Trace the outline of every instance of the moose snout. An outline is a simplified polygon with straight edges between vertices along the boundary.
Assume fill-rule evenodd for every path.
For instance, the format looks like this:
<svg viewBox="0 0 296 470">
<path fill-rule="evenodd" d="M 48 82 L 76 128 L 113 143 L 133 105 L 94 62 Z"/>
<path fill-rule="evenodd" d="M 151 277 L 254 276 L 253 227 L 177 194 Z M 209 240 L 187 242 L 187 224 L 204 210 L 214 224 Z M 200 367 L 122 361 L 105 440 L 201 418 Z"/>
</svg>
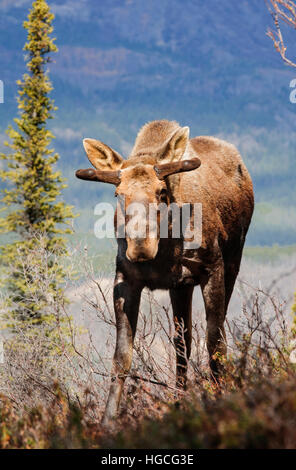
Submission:
<svg viewBox="0 0 296 470">
<path fill-rule="evenodd" d="M 126 256 L 129 261 L 133 263 L 140 262 L 145 262 L 153 260 L 156 256 L 158 251 L 158 240 L 151 240 L 147 239 L 139 243 L 139 240 L 128 240 L 128 246 L 126 252 Z"/>
</svg>

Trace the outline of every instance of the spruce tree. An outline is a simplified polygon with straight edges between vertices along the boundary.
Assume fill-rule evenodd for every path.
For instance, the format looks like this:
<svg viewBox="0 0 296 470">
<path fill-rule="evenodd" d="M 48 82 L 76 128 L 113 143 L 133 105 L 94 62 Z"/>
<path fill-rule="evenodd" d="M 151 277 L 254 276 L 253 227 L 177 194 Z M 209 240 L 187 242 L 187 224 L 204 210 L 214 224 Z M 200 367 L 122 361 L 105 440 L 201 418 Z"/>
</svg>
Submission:
<svg viewBox="0 0 296 470">
<path fill-rule="evenodd" d="M 28 20 L 24 22 L 24 27 L 27 31 L 27 41 L 24 48 L 28 72 L 24 74 L 23 79 L 17 82 L 19 87 L 18 94 L 19 117 L 15 119 L 16 129 L 10 126 L 7 131 L 10 141 L 5 143 L 10 150 L 8 154 L 1 154 L 0 158 L 6 161 L 5 169 L 0 171 L 0 176 L 6 185 L 1 197 L 3 215 L 0 221 L 0 231 L 9 235 L 11 241 L 1 247 L 3 281 L 9 295 L 11 308 L 18 317 L 25 320 L 42 321 L 48 298 L 55 298 L 62 295 L 61 284 L 65 275 L 59 258 L 66 252 L 66 244 L 64 234 L 70 231 L 66 224 L 73 217 L 72 208 L 59 199 L 61 189 L 65 187 L 64 180 L 54 167 L 59 157 L 49 146 L 54 136 L 47 128 L 48 120 L 52 118 L 52 113 L 55 109 L 53 100 L 49 97 L 52 87 L 46 67 L 50 60 L 51 53 L 57 52 L 57 48 L 51 35 L 53 31 L 52 23 L 54 16 L 51 12 L 46 0 L 35 0 L 29 13 Z M 48 287 L 44 293 L 44 285 Z"/>
</svg>

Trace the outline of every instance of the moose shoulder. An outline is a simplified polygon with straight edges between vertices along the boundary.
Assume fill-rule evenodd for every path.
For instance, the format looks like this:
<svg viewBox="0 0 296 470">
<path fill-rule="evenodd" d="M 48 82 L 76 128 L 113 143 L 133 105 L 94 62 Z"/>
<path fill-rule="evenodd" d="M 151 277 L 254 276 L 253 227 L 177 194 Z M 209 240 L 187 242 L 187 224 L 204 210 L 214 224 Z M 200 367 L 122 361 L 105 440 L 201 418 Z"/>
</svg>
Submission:
<svg viewBox="0 0 296 470">
<path fill-rule="evenodd" d="M 228 306 L 240 265 L 243 247 L 253 211 L 254 203 L 252 181 L 239 153 L 233 145 L 212 137 L 197 137 L 189 140 L 189 127 L 181 128 L 177 123 L 163 120 L 148 123 L 140 130 L 129 158 L 125 160 L 114 150 L 97 140 L 84 139 L 84 147 L 88 157 L 95 169 L 79 170 L 75 173 L 78 178 L 115 184 L 116 194 L 121 198 L 125 215 L 132 203 L 141 203 L 145 208 L 152 205 L 158 207 L 162 202 L 168 206 L 200 203 L 202 207 L 202 241 L 198 248 L 188 249 L 181 234 L 178 238 L 172 237 L 171 218 L 167 237 L 161 237 L 159 227 L 162 217 L 158 214 L 154 236 L 146 229 L 149 225 L 148 215 L 143 215 L 140 221 L 146 232 L 140 236 L 132 236 L 127 229 L 125 238 L 118 238 L 118 250 L 114 288 L 114 304 L 117 326 L 117 338 L 112 370 L 111 385 L 103 422 L 107 424 L 117 413 L 124 381 L 131 367 L 133 343 L 136 331 L 138 312 L 141 294 L 144 287 L 169 290 L 172 306 L 176 332 L 175 338 L 176 354 L 176 382 L 178 387 L 186 387 L 187 365 L 191 349 L 191 317 L 193 288 L 200 284 L 205 306 L 207 325 L 207 345 L 212 373 L 217 379 L 221 373 L 220 356 L 226 354 L 226 342 L 224 322 Z M 177 334 L 184 327 L 184 335 Z M 117 210 L 116 222 L 120 215 Z"/>
</svg>

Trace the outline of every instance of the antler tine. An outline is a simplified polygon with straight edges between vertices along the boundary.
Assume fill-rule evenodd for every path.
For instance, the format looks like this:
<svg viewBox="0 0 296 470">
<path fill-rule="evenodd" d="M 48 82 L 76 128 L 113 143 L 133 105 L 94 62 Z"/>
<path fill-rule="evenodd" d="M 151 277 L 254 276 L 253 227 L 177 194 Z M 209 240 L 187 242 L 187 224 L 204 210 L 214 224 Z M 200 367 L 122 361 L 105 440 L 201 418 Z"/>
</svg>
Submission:
<svg viewBox="0 0 296 470">
<path fill-rule="evenodd" d="M 199 158 L 194 158 L 196 159 L 184 160 L 182 161 L 163 164 L 156 165 L 155 164 L 154 169 L 159 179 L 163 179 L 170 175 L 194 170 L 198 168 L 201 164 L 201 162 Z"/>
</svg>

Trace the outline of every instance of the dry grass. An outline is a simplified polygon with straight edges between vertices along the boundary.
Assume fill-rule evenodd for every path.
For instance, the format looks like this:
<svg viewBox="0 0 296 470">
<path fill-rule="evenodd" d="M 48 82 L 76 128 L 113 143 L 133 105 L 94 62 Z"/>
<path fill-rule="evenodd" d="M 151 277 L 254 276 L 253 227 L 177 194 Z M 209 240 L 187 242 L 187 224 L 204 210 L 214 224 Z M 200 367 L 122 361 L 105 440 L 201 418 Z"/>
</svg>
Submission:
<svg viewBox="0 0 296 470">
<path fill-rule="evenodd" d="M 175 389 L 175 354 L 173 344 L 174 331 L 171 312 L 165 297 L 158 293 L 154 295 L 146 293 L 142 302 L 132 370 L 127 378 L 122 404 L 115 432 L 102 431 L 100 424 L 109 384 L 109 373 L 115 338 L 114 310 L 110 307 L 111 284 L 109 279 L 97 279 L 90 265 L 84 263 L 85 283 L 79 286 L 72 283 L 68 290 L 70 305 L 59 306 L 59 316 L 53 315 L 50 336 L 48 330 L 40 326 L 18 327 L 13 335 L 5 336 L 5 362 L 0 368 L 0 448 L 235 448 L 296 448 L 296 369 L 292 361 L 295 336 L 291 332 L 290 299 L 283 300 L 283 291 L 277 289 L 292 276 L 291 266 L 285 266 L 281 273 L 277 273 L 277 281 L 252 287 L 250 276 L 239 282 L 227 325 L 227 332 L 229 348 L 228 358 L 224 360 L 224 375 L 219 384 L 212 381 L 208 370 L 204 325 L 200 318 L 194 318 L 193 332 L 194 342 L 189 368 L 189 390 L 185 393 Z M 197 301 L 194 307 L 199 310 Z"/>
</svg>

